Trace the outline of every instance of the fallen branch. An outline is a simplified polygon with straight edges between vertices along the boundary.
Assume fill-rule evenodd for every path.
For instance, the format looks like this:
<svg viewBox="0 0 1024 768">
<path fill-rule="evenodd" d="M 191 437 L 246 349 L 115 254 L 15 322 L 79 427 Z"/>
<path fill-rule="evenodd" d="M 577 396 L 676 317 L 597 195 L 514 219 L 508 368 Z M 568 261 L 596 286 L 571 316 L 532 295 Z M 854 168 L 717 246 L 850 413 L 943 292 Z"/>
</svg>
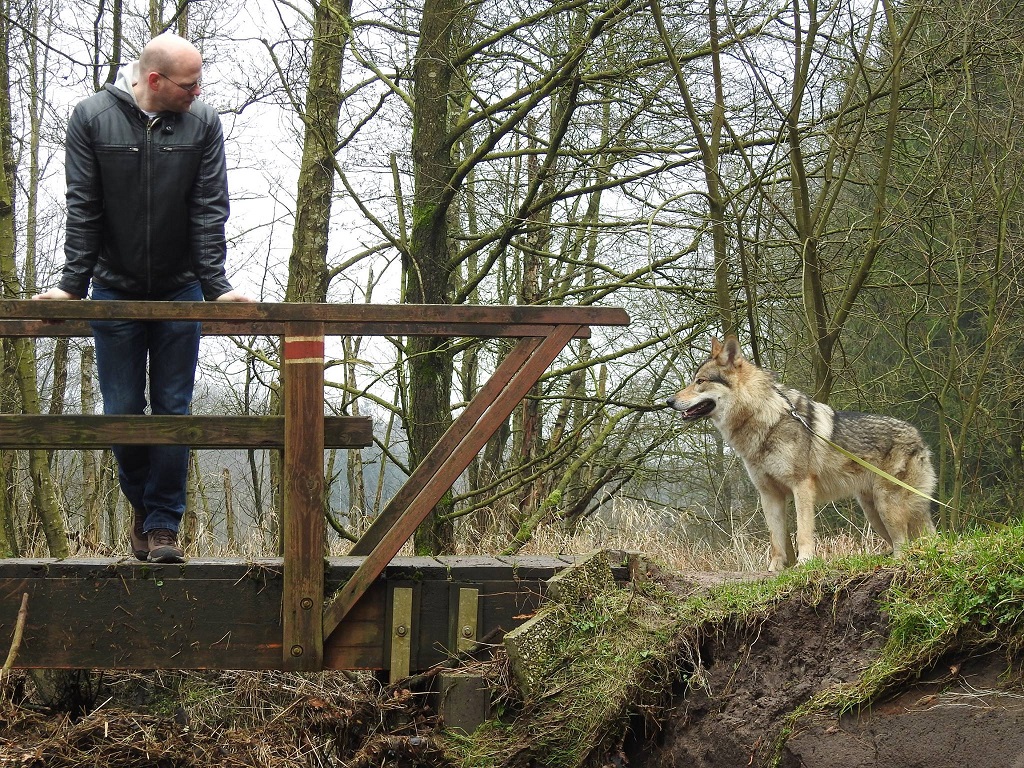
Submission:
<svg viewBox="0 0 1024 768">
<path fill-rule="evenodd" d="M 5 673 L 12 669 L 14 663 L 22 640 L 25 625 L 27 618 L 27 607 L 29 594 L 23 593 L 21 604 L 18 613 L 10 649 L 6 660 L 1 671 Z"/>
</svg>

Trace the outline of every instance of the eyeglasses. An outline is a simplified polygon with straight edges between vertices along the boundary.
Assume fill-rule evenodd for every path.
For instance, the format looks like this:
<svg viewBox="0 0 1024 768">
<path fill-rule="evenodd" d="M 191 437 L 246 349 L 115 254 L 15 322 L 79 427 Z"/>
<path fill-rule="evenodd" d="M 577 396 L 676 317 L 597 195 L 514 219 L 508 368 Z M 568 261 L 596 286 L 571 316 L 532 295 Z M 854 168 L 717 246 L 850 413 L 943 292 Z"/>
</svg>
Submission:
<svg viewBox="0 0 1024 768">
<path fill-rule="evenodd" d="M 162 73 L 157 72 L 158 75 L 172 83 L 186 92 L 191 94 L 196 88 L 201 87 L 201 81 L 198 80 L 188 84 L 183 84 L 179 83 Z"/>
</svg>

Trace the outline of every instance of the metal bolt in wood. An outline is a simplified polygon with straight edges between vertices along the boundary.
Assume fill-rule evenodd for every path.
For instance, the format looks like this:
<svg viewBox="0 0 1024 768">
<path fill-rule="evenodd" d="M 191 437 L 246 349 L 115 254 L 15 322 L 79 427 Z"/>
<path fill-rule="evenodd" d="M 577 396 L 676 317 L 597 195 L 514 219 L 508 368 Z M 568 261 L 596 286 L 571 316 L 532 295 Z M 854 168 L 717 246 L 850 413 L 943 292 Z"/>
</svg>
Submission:
<svg viewBox="0 0 1024 768">
<path fill-rule="evenodd" d="M 471 650 L 476 646 L 477 635 L 479 590 L 472 588 L 460 588 L 458 602 L 458 622 L 457 626 L 461 627 L 457 641 L 457 650 L 462 653 Z"/>
<path fill-rule="evenodd" d="M 413 607 L 413 588 L 402 587 L 393 589 L 392 600 L 392 619 L 393 634 L 391 645 L 389 680 L 393 682 L 408 676 L 411 668 L 412 648 L 411 626 Z"/>
</svg>

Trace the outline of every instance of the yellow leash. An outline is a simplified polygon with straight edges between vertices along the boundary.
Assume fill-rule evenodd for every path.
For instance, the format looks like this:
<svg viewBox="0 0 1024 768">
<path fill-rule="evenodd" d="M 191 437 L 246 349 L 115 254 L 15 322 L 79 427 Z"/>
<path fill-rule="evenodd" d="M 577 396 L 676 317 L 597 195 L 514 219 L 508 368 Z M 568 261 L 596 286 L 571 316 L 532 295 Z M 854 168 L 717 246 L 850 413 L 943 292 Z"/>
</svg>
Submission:
<svg viewBox="0 0 1024 768">
<path fill-rule="evenodd" d="M 813 435 L 817 437 L 834 449 L 864 468 L 917 495 L 946 508 L 952 509 L 950 504 L 940 501 L 863 459 L 818 433 L 812 428 L 784 394 L 779 392 L 790 406 L 790 413 L 798 421 Z"/>
</svg>

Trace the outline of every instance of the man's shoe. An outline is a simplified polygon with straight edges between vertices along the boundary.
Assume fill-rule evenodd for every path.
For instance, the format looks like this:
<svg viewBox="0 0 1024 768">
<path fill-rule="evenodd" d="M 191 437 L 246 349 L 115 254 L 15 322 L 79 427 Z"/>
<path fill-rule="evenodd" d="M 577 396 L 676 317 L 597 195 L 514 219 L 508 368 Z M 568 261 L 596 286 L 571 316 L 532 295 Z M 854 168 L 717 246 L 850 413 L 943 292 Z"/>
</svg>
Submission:
<svg viewBox="0 0 1024 768">
<path fill-rule="evenodd" d="M 169 529 L 155 529 L 147 533 L 149 549 L 148 558 L 150 562 L 165 563 L 181 563 L 185 560 L 183 551 L 178 545 L 177 534 Z"/>
<path fill-rule="evenodd" d="M 130 541 L 133 552 L 137 559 L 144 561 L 148 560 L 150 548 L 147 535 L 143 528 L 146 517 L 146 511 L 133 507 L 133 524 L 130 533 Z"/>
</svg>

